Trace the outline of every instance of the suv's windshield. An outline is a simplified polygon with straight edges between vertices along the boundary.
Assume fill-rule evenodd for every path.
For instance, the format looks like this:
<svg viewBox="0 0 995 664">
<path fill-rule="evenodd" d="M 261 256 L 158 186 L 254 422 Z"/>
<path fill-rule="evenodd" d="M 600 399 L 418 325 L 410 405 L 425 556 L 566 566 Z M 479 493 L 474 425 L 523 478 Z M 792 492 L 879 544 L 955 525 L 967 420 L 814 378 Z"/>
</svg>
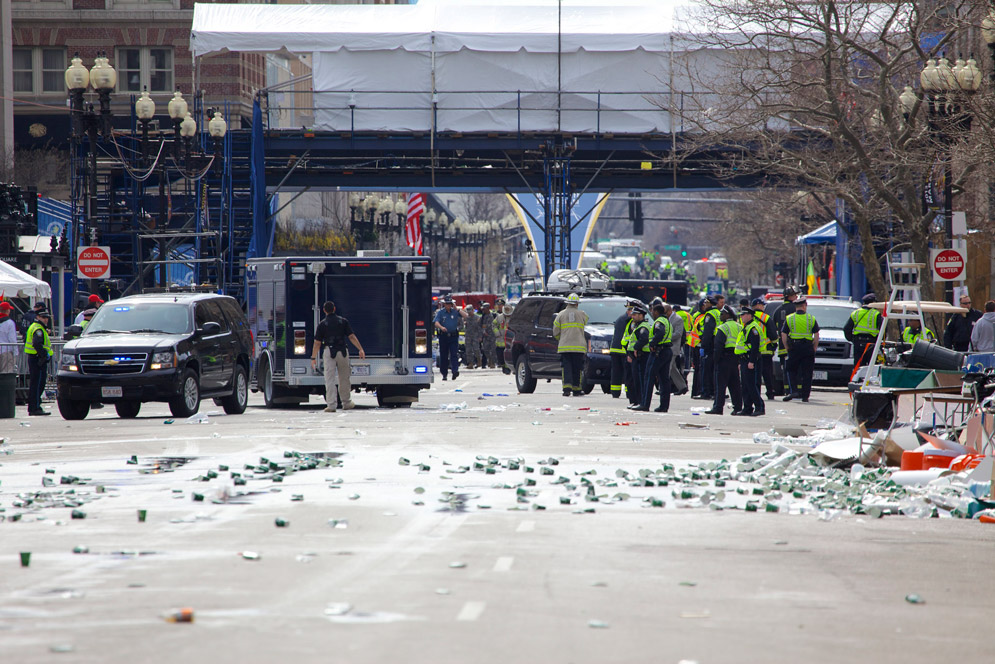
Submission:
<svg viewBox="0 0 995 664">
<path fill-rule="evenodd" d="M 624 300 L 601 300 L 593 299 L 591 300 L 582 300 L 579 306 L 589 317 L 589 324 L 613 324 L 618 317 L 625 313 L 625 304 Z"/>
<path fill-rule="evenodd" d="M 98 310 L 84 332 L 85 335 L 116 332 L 133 333 L 145 332 L 152 333 L 183 334 L 192 332 L 192 323 L 188 307 L 182 304 L 166 303 L 128 303 L 116 304 L 111 302 Z"/>
<path fill-rule="evenodd" d="M 850 316 L 855 309 L 850 307 L 821 305 L 809 300 L 807 309 L 807 313 L 814 316 L 821 328 L 830 329 L 843 329 Z"/>
</svg>

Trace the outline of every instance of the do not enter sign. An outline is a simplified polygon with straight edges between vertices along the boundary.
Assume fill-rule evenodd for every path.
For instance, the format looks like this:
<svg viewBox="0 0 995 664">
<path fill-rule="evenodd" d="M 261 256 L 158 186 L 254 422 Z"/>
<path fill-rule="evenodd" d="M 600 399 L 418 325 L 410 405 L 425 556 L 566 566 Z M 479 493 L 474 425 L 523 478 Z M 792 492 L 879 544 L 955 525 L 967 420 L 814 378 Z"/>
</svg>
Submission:
<svg viewBox="0 0 995 664">
<path fill-rule="evenodd" d="M 963 250 L 955 249 L 935 249 L 931 251 L 934 280 L 941 281 L 948 281 L 961 280 L 966 277 L 966 258 Z"/>
<path fill-rule="evenodd" d="M 79 247 L 77 251 L 77 276 L 80 278 L 93 279 L 105 279 L 110 277 L 110 247 L 104 246 L 93 246 L 89 247 Z"/>
</svg>

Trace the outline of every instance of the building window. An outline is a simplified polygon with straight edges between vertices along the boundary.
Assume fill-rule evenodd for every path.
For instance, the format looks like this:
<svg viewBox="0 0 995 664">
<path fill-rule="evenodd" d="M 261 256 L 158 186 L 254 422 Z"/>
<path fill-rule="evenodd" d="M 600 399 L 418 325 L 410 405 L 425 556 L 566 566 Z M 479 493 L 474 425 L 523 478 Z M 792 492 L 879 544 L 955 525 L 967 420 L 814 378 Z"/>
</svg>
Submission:
<svg viewBox="0 0 995 664">
<path fill-rule="evenodd" d="M 118 72 L 118 92 L 141 92 L 146 86 L 150 92 L 170 92 L 174 90 L 173 53 L 171 48 L 149 47 L 138 48 L 118 48 L 115 66 Z"/>
<path fill-rule="evenodd" d="M 19 93 L 42 94 L 65 94 L 64 74 L 67 64 L 66 53 L 64 49 L 56 48 L 37 48 L 15 48 L 12 52 L 12 62 L 14 91 Z"/>
</svg>

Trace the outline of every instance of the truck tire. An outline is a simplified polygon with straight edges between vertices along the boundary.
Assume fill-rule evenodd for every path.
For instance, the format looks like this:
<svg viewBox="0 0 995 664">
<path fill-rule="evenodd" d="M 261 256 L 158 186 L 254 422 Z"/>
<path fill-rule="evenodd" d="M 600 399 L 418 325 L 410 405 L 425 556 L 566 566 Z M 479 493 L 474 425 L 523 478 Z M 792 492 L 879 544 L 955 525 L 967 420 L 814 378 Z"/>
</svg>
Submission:
<svg viewBox="0 0 995 664">
<path fill-rule="evenodd" d="M 531 394 L 536 390 L 537 382 L 533 376 L 528 361 L 527 356 L 523 353 L 516 362 L 515 369 L 515 374 L 516 386 L 519 393 Z"/>
<path fill-rule="evenodd" d="M 259 371 L 259 386 L 264 398 L 265 407 L 271 409 L 276 407 L 274 399 L 274 388 L 272 378 L 272 372 L 270 366 L 269 360 L 265 358 Z"/>
<path fill-rule="evenodd" d="M 221 399 L 221 404 L 226 414 L 242 414 L 246 410 L 248 398 L 248 380 L 245 368 L 241 364 L 237 364 L 235 370 L 232 381 L 233 390 L 232 394 Z"/>
<path fill-rule="evenodd" d="M 198 412 L 200 404 L 200 395 L 198 375 L 193 369 L 187 369 L 184 373 L 181 382 L 181 388 L 179 396 L 169 401 L 169 407 L 172 414 L 176 417 L 190 417 Z"/>
<path fill-rule="evenodd" d="M 377 388 L 376 392 L 377 402 L 379 407 L 397 408 L 406 408 L 411 407 L 412 403 L 418 400 L 418 389 L 404 386 L 382 386 Z"/>
<path fill-rule="evenodd" d="M 603 393 L 608 394 L 612 393 L 611 392 L 611 387 L 609 383 L 601 383 L 601 386 Z"/>
<path fill-rule="evenodd" d="M 140 401 L 121 401 L 114 404 L 118 416 L 123 419 L 131 419 L 137 417 L 140 411 L 142 405 Z"/>
<path fill-rule="evenodd" d="M 81 420 L 86 417 L 90 409 L 90 404 L 88 401 L 74 400 L 65 397 L 60 393 L 57 397 L 57 403 L 60 413 L 65 420 Z"/>
</svg>

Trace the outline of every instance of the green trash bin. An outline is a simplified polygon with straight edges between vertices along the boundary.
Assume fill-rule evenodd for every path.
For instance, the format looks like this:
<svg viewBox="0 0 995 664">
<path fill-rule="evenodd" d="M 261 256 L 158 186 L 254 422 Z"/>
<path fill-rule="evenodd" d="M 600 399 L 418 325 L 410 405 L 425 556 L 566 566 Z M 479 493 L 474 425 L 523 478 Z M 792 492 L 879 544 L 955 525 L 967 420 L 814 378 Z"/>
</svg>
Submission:
<svg viewBox="0 0 995 664">
<path fill-rule="evenodd" d="M 7 419 L 15 417 L 16 374 L 12 373 L 0 373 L 0 419 Z"/>
</svg>

